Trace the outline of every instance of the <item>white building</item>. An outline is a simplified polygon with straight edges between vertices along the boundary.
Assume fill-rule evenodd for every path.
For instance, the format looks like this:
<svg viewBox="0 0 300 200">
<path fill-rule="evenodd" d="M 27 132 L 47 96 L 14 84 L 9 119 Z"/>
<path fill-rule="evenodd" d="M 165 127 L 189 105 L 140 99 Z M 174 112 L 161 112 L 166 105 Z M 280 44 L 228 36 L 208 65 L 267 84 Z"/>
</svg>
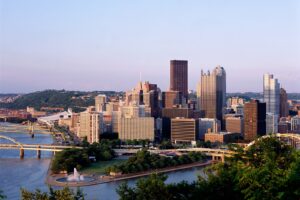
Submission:
<svg viewBox="0 0 300 200">
<path fill-rule="evenodd" d="M 278 123 L 279 119 L 278 115 L 274 115 L 273 113 L 266 113 L 266 133 L 268 134 L 273 133 L 271 134 L 276 133 L 278 133 Z"/>
<path fill-rule="evenodd" d="M 89 108 L 87 111 L 83 112 L 80 113 L 80 126 L 78 134 L 79 137 L 82 138 L 87 137 L 87 140 L 89 143 L 98 142 L 100 141 L 100 134 L 103 133 L 103 113 L 90 110 Z"/>
</svg>

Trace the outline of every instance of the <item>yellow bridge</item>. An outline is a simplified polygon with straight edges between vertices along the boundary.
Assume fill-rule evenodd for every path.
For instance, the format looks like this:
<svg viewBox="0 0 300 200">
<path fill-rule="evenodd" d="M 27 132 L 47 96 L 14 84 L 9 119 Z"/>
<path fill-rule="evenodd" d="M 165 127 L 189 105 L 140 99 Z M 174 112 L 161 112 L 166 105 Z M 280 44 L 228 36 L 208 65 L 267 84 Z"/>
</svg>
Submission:
<svg viewBox="0 0 300 200">
<path fill-rule="evenodd" d="M 32 150 L 37 151 L 37 157 L 40 158 L 41 156 L 41 151 L 46 151 L 57 152 L 67 149 L 73 148 L 82 149 L 82 147 L 72 146 L 53 145 L 49 144 L 23 144 L 10 137 L 4 136 L 5 135 L 0 135 L 0 139 L 5 139 L 12 142 L 12 144 L 10 143 L 0 144 L 0 149 L 19 149 L 20 151 L 20 158 L 24 158 L 24 150 Z"/>
</svg>

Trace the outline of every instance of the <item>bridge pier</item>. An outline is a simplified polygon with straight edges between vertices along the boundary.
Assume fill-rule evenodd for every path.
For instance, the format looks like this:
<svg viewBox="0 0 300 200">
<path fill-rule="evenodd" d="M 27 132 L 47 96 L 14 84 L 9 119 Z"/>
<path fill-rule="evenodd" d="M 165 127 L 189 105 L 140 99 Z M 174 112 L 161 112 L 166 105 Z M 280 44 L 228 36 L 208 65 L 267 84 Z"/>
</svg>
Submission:
<svg viewBox="0 0 300 200">
<path fill-rule="evenodd" d="M 20 149 L 20 159 L 23 159 L 24 157 L 24 149 Z"/>
</svg>

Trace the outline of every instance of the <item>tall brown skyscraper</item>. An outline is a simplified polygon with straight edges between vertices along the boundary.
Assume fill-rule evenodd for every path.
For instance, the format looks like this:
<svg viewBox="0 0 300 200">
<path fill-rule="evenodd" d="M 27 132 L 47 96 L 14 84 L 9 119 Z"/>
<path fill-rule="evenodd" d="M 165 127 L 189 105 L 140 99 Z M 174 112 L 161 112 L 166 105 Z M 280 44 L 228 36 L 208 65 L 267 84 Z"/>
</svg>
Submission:
<svg viewBox="0 0 300 200">
<path fill-rule="evenodd" d="M 287 117 L 289 113 L 289 110 L 287 100 L 288 100 L 287 98 L 287 94 L 285 89 L 281 88 L 280 91 L 280 117 Z"/>
<path fill-rule="evenodd" d="M 171 60 L 170 63 L 170 90 L 177 91 L 181 92 L 186 99 L 188 96 L 188 61 L 180 60 Z"/>
<path fill-rule="evenodd" d="M 197 88 L 198 109 L 201 111 L 202 115 L 206 118 L 216 118 L 221 121 L 222 121 L 223 117 L 223 107 L 225 106 L 226 102 L 226 73 L 224 68 L 220 66 L 217 66 L 213 71 L 211 74 L 209 70 L 208 73 L 206 73 L 201 72 L 201 78 Z"/>
<path fill-rule="evenodd" d="M 266 103 L 261 103 L 257 100 L 252 100 L 249 102 L 244 104 L 244 139 L 248 141 L 252 141 L 253 140 L 259 135 L 265 135 L 266 133 Z"/>
</svg>

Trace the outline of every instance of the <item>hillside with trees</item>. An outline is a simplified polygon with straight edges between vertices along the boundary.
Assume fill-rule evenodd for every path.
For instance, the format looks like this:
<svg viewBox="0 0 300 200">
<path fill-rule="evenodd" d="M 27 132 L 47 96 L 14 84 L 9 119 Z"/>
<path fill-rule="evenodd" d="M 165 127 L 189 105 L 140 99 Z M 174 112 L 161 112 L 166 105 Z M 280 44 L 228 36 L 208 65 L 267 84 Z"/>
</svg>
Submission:
<svg viewBox="0 0 300 200">
<path fill-rule="evenodd" d="M 238 153 L 232 158 L 228 159 L 225 163 L 221 163 L 212 166 L 206 170 L 207 177 L 198 177 L 198 180 L 192 183 L 188 183 L 184 181 L 176 184 L 165 184 L 167 176 L 154 174 L 146 179 L 137 180 L 135 187 L 131 187 L 126 183 L 122 184 L 117 191 L 121 200 L 137 199 L 138 200 L 154 200 L 163 199 L 167 200 L 184 199 L 198 199 L 211 200 L 224 199 L 239 200 L 243 199 L 256 200 L 269 200 L 273 199 L 284 200 L 300 200 L 300 152 L 274 138 L 270 137 L 259 141 L 249 149 L 245 151 L 234 146 Z"/>
<path fill-rule="evenodd" d="M 70 108 L 81 111 L 85 107 L 89 106 L 94 105 L 94 97 L 99 94 L 105 94 L 108 96 L 112 96 L 118 94 L 118 93 L 111 91 L 107 91 L 99 92 L 101 91 L 89 92 L 72 91 L 60 90 L 43 90 L 45 91 L 40 91 L 22 95 L 21 97 L 17 98 L 14 102 L 10 103 L 1 103 L 0 106 L 2 108 L 20 109 L 24 109 L 28 106 L 33 107 L 38 110 L 42 107 L 61 107 L 65 109 Z"/>
</svg>

